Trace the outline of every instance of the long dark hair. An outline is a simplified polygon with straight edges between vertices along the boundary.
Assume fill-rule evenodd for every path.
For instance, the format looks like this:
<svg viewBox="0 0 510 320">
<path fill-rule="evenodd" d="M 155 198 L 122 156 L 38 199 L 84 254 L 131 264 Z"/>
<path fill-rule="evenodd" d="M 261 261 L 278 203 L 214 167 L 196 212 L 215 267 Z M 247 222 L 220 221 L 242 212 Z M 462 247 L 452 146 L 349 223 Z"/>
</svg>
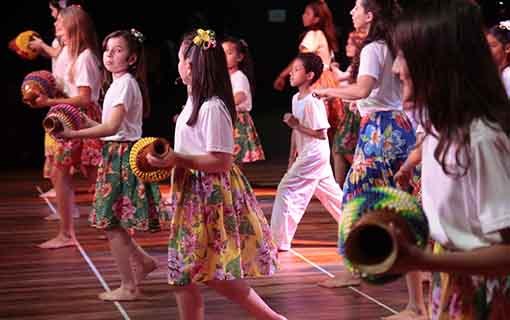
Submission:
<svg viewBox="0 0 510 320">
<path fill-rule="evenodd" d="M 393 45 L 391 36 L 395 23 L 395 21 L 402 11 L 396 0 L 362 0 L 361 3 L 366 12 L 372 12 L 373 17 L 368 34 L 364 42 L 365 45 L 375 41 L 384 41 L 388 47 L 394 58 L 396 52 Z"/>
<path fill-rule="evenodd" d="M 232 36 L 228 36 L 223 39 L 222 43 L 232 43 L 236 47 L 237 53 L 244 57 L 238 62 L 238 69 L 244 73 L 248 79 L 250 85 L 250 89 L 252 97 L 254 96 L 256 87 L 255 81 L 254 70 L 254 65 L 253 60 L 251 56 L 247 42 L 243 39 L 237 38 Z"/>
<path fill-rule="evenodd" d="M 319 30 L 323 31 L 327 40 L 329 47 L 333 52 L 338 52 L 339 46 L 336 31 L 332 14 L 325 0 L 312 0 L 307 3 L 306 7 L 309 7 L 313 12 L 315 17 L 318 17 L 319 19 L 317 23 L 311 26 L 309 26 L 309 30 Z M 300 37 L 301 41 L 306 34 L 306 30 Z"/>
<path fill-rule="evenodd" d="M 147 118 L 150 114 L 151 109 L 147 81 L 147 74 L 146 61 L 143 43 L 144 40 L 142 34 L 135 30 L 117 30 L 106 36 L 102 43 L 103 52 L 106 50 L 108 39 L 120 37 L 126 41 L 129 55 L 136 54 L 136 62 L 129 66 L 128 72 L 132 74 L 137 81 L 141 91 L 143 100 L 143 117 Z M 103 89 L 105 92 L 112 82 L 112 77 L 110 72 L 104 68 L 104 78 Z"/>
<path fill-rule="evenodd" d="M 426 132 L 437 137 L 439 142 L 434 155 L 446 174 L 454 176 L 465 175 L 471 163 L 470 146 L 470 127 L 474 120 L 480 119 L 496 130 L 502 130 L 510 136 L 510 106 L 496 66 L 493 61 L 484 35 L 480 8 L 470 0 L 432 0 L 413 6 L 400 20 L 394 32 L 395 45 L 402 53 L 407 63 L 414 88 L 414 102 L 418 117 Z M 446 157 L 452 147 L 455 152 L 455 161 L 458 169 L 450 168 Z M 466 161 L 461 161 L 463 155 L 467 155 Z"/>
<path fill-rule="evenodd" d="M 222 100 L 233 122 L 235 121 L 235 106 L 233 92 L 226 62 L 226 58 L 223 49 L 220 44 L 211 45 L 205 49 L 203 45 L 196 45 L 193 40 L 197 35 L 197 31 L 184 35 L 182 43 L 184 58 L 191 60 L 191 76 L 192 80 L 191 89 L 191 94 L 193 106 L 193 110 L 186 124 L 192 126 L 197 122 L 199 111 L 203 103 L 207 100 L 213 97 L 217 97 Z"/>
</svg>

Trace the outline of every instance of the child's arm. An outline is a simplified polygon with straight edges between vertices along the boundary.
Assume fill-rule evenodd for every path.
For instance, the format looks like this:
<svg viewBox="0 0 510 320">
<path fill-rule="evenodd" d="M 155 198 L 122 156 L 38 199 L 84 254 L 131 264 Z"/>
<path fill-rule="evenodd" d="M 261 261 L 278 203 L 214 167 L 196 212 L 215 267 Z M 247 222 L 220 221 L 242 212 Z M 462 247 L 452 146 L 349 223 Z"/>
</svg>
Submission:
<svg viewBox="0 0 510 320">
<path fill-rule="evenodd" d="M 58 135 L 64 138 L 95 138 L 111 136 L 117 133 L 125 117 L 126 113 L 125 107 L 121 104 L 114 107 L 110 116 L 108 120 L 100 124 L 93 121 L 87 118 L 85 126 L 89 126 L 91 127 L 79 130 L 72 130 L 66 129 Z"/>
<path fill-rule="evenodd" d="M 234 99 L 236 110 L 236 111 L 240 112 L 243 111 L 247 111 L 245 110 L 241 110 L 238 106 L 247 100 L 247 96 L 244 91 L 239 91 L 234 93 Z"/>
<path fill-rule="evenodd" d="M 36 37 L 35 36 L 31 42 L 30 40 L 29 47 L 39 51 L 40 52 L 41 52 L 45 55 L 51 58 L 54 58 L 58 56 L 61 50 L 61 46 L 60 45 L 57 47 L 53 47 L 45 43 L 41 38 Z"/>
<path fill-rule="evenodd" d="M 394 179 L 399 186 L 403 188 L 407 188 L 411 179 L 413 169 L 421 162 L 422 154 L 422 144 L 420 144 L 411 151 L 408 157 L 404 163 L 395 175 Z"/>
<path fill-rule="evenodd" d="M 510 272 L 510 228 L 499 231 L 504 243 L 492 245 L 488 247 L 468 251 L 450 252 L 439 254 L 435 254 L 422 250 L 415 246 L 402 244 L 405 242 L 400 242 L 399 253 L 399 258 L 395 266 L 391 271 L 404 272 L 415 270 L 420 270 L 438 272 L 445 272 L 469 275 L 490 275 L 494 276 L 503 275 L 508 275 Z"/>
<path fill-rule="evenodd" d="M 295 161 L 297 157 L 296 142 L 295 134 L 295 130 L 292 130 L 291 136 L 290 147 L 289 157 L 288 168 L 289 169 Z"/>
<path fill-rule="evenodd" d="M 289 63 L 287 67 L 283 69 L 275 80 L 273 84 L 274 89 L 281 91 L 285 88 L 285 84 L 288 77 L 290 73 L 292 67 L 292 63 L 293 62 Z"/>
<path fill-rule="evenodd" d="M 34 104 L 31 104 L 31 107 L 40 108 L 52 106 L 58 104 L 70 104 L 78 107 L 85 108 L 89 107 L 91 100 L 91 87 L 79 87 L 78 95 L 71 97 L 67 97 L 49 98 L 45 95 L 41 95 L 37 97 Z"/>
<path fill-rule="evenodd" d="M 318 96 L 322 98 L 339 98 L 347 100 L 356 100 L 363 99 L 369 96 L 376 83 L 376 79 L 370 76 L 362 76 L 358 77 L 356 83 L 343 87 L 332 88 L 316 89 L 312 92 Z"/>
<path fill-rule="evenodd" d="M 322 129 L 316 130 L 308 128 L 300 124 L 298 120 L 292 114 L 288 113 L 287 112 L 284 116 L 283 121 L 291 128 L 309 136 L 317 139 L 324 140 L 327 138 L 326 131 L 326 129 Z"/>
</svg>

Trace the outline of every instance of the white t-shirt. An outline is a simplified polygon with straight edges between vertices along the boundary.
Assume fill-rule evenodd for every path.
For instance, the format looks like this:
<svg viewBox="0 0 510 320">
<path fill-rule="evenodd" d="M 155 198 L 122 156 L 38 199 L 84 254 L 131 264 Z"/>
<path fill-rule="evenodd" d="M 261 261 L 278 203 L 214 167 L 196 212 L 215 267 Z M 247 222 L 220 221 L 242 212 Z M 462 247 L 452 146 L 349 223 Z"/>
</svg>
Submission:
<svg viewBox="0 0 510 320">
<path fill-rule="evenodd" d="M 382 41 L 375 41 L 366 45 L 362 50 L 360 54 L 360 63 L 358 77 L 363 76 L 370 76 L 376 80 L 375 86 L 367 98 L 363 99 L 357 100 L 357 107 L 362 117 L 373 112 L 379 111 L 402 110 L 401 93 L 400 81 L 392 72 L 393 58 L 386 43 Z"/>
<path fill-rule="evenodd" d="M 176 122 L 175 137 L 175 142 L 174 147 L 175 151 L 191 155 L 202 155 L 211 152 L 220 152 L 233 154 L 234 143 L 232 121 L 230 116 L 223 102 L 218 97 L 213 97 L 203 103 L 198 113 L 197 122 L 192 126 L 186 125 L 189 119 L 193 109 L 191 97 L 188 99 Z"/>
<path fill-rule="evenodd" d="M 126 73 L 119 78 L 113 80 L 105 95 L 103 104 L 102 117 L 102 124 L 110 118 L 111 114 L 115 108 L 123 106 L 126 113 L 118 132 L 114 136 L 103 137 L 102 140 L 109 141 L 135 141 L 141 138 L 142 134 L 143 100 L 140 88 L 135 78 L 130 73 Z"/>
<path fill-rule="evenodd" d="M 66 95 L 70 97 L 78 96 L 79 91 L 79 87 L 89 87 L 91 90 L 91 101 L 97 103 L 99 98 L 102 79 L 102 75 L 99 62 L 90 49 L 86 49 L 79 54 L 73 66 L 69 57 L 67 46 L 64 46 L 58 57 L 58 60 L 63 59 L 62 62 L 65 66 L 65 70 L 62 75 L 58 74 L 56 75 L 63 78 L 63 90 Z M 70 80 L 69 72 L 71 67 L 74 67 L 74 81 Z"/>
<path fill-rule="evenodd" d="M 236 93 L 243 92 L 246 96 L 246 100 L 236 106 L 236 111 L 241 112 L 247 112 L 251 111 L 252 107 L 252 100 L 250 84 L 248 79 L 242 71 L 238 70 L 231 74 L 230 76 L 234 97 Z"/>
<path fill-rule="evenodd" d="M 510 97 L 510 67 L 508 66 L 505 68 L 504 68 L 501 74 L 501 78 L 506 92 L 508 97 Z"/>
<path fill-rule="evenodd" d="M 443 172 L 440 164 L 434 159 L 434 151 L 438 143 L 437 139 L 430 135 L 426 136 L 422 148 L 422 198 L 424 209 L 430 224 L 431 237 L 442 245 L 450 249 L 469 250 L 488 246 L 502 241 L 498 231 L 510 227 L 510 140 L 503 132 L 494 130 L 478 119 L 471 126 L 471 165 L 466 175 L 459 178 L 448 176 Z M 447 156 L 448 163 L 455 163 L 455 150 L 451 150 Z M 460 158 L 465 161 L 465 153 Z"/>
<path fill-rule="evenodd" d="M 324 65 L 324 68 L 328 68 L 331 63 L 332 59 L 331 51 L 329 47 L 327 39 L 322 30 L 309 30 L 305 35 L 300 44 L 300 46 L 306 48 L 307 52 L 312 52 L 318 55 L 321 59 Z"/>
<path fill-rule="evenodd" d="M 328 129 L 330 126 L 327 116 L 326 109 L 322 100 L 314 98 L 311 93 L 300 99 L 298 97 L 300 93 L 296 93 L 293 97 L 292 102 L 292 113 L 299 121 L 301 125 L 313 130 Z M 311 137 L 296 130 L 295 132 L 296 146 L 298 154 L 304 154 L 327 151 L 329 152 L 329 143 L 327 138 L 323 140 Z"/>
</svg>

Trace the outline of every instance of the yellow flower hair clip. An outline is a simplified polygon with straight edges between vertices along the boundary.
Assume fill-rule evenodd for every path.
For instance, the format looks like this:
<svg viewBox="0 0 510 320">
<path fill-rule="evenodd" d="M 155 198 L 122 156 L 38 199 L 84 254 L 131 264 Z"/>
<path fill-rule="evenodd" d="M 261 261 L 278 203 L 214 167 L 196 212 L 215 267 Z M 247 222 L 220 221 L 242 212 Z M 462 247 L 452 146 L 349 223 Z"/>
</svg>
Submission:
<svg viewBox="0 0 510 320">
<path fill-rule="evenodd" d="M 209 29 L 210 30 L 197 29 L 196 33 L 197 33 L 195 37 L 193 39 L 193 43 L 198 46 L 206 50 L 210 48 L 215 48 L 216 46 L 216 40 L 215 33 L 214 31 Z"/>
</svg>

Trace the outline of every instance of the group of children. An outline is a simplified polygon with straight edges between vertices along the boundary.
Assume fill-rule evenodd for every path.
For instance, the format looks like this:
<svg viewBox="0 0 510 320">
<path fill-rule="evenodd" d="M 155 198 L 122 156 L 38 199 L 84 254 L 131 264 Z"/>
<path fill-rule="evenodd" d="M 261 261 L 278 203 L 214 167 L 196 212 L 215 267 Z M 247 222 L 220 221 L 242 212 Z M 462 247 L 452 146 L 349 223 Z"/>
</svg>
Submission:
<svg viewBox="0 0 510 320">
<path fill-rule="evenodd" d="M 168 282 L 174 286 L 181 319 L 203 319 L 205 307 L 197 283 L 203 283 L 240 305 L 257 319 L 286 319 L 270 308 L 242 278 L 273 275 L 277 268 L 277 250 L 288 251 L 298 224 L 314 193 L 336 221 L 341 221 L 341 205 L 375 186 L 407 187 L 410 167 L 422 162 L 422 201 L 436 246 L 435 255 L 402 243 L 402 254 L 392 272 L 433 271 L 430 319 L 504 319 L 510 310 L 510 205 L 505 191 L 510 185 L 510 107 L 501 78 L 507 78 L 510 27 L 503 22 L 484 35 L 479 7 L 470 0 L 434 0 L 411 6 L 403 15 L 394 0 L 357 0 L 351 13 L 355 30 L 347 42 L 353 60 L 347 74 L 338 71 L 329 54 L 334 47 L 329 31 L 316 28 L 304 36 L 299 54 L 274 84 L 280 88 L 282 79 L 290 74 L 290 85 L 298 90 L 292 100 L 292 113 L 284 114 L 283 121 L 292 129 L 289 168 L 279 185 L 269 226 L 243 173 L 235 163 L 265 159 L 250 114 L 254 85 L 246 42 L 228 37 L 220 44 L 211 30 L 198 30 L 184 36 L 179 49 L 178 73 L 188 90 L 188 99 L 176 122 L 174 148 L 162 159 L 148 155 L 147 162 L 156 167 L 174 167 L 168 208 L 162 209 L 158 185 L 141 182 L 128 168 L 129 149 L 142 135 L 142 122 L 149 109 L 142 34 L 135 30 L 114 31 L 102 41 L 104 75 L 92 21 L 80 5 L 61 7 L 54 22 L 59 44 L 56 48 L 54 73 L 63 95 L 53 99 L 40 95 L 33 107 L 46 107 L 61 103 L 74 105 L 84 113 L 84 129 L 63 131 L 57 138 L 51 165 L 61 225 L 58 236 L 40 245 L 44 249 L 76 245 L 71 211 L 74 206 L 70 167 L 99 168 L 90 225 L 105 230 L 122 279 L 119 289 L 99 295 L 102 300 L 135 300 L 139 294 L 138 284 L 158 265 L 135 241 L 126 230 L 157 230 L 160 216 L 171 217 L 168 251 Z M 350 149 L 353 155 L 342 159 L 352 162 L 341 189 L 330 165 L 330 147 L 328 136 L 332 112 L 339 115 L 337 151 Z M 313 21 L 318 12 L 329 12 L 324 1 L 312 1 L 303 14 L 303 21 Z M 415 131 L 404 107 L 425 134 L 415 157 L 408 158 L 416 143 Z M 428 317 L 421 306 L 411 315 L 399 314 L 397 319 Z M 355 274 L 336 279 L 343 284 L 358 280 Z M 106 91 L 100 114 L 99 92 L 103 84 Z M 38 39 L 33 45 L 52 54 Z M 349 149 L 345 141 L 357 140 Z M 415 298 L 411 281 L 410 300 Z"/>
</svg>

